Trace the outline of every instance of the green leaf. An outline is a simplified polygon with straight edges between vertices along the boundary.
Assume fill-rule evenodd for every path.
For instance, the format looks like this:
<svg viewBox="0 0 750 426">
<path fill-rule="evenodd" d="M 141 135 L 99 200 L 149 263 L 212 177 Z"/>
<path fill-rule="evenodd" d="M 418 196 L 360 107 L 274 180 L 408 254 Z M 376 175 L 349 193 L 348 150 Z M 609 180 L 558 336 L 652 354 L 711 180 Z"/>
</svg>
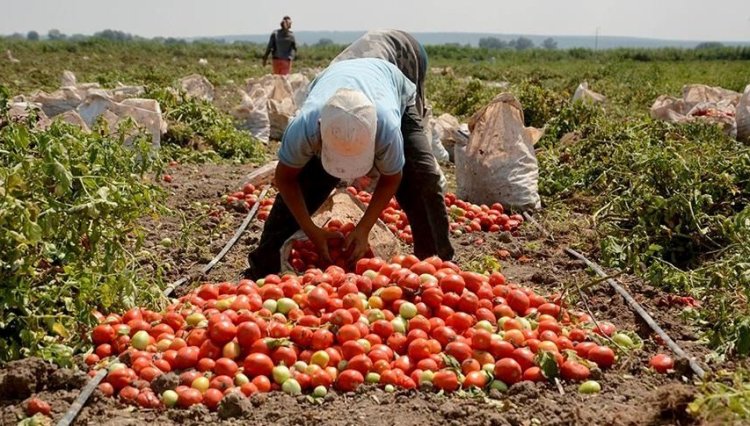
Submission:
<svg viewBox="0 0 750 426">
<path fill-rule="evenodd" d="M 32 243 L 33 244 L 37 243 L 41 241 L 43 237 L 43 232 L 41 227 L 35 222 L 27 221 L 24 227 L 24 231 L 26 235 L 28 243 Z"/>
<path fill-rule="evenodd" d="M 750 320 L 746 319 L 737 327 L 737 337 L 736 350 L 738 355 L 742 357 L 750 355 Z"/>
<path fill-rule="evenodd" d="M 70 190 L 72 186 L 72 174 L 66 169 L 64 165 L 57 160 L 53 160 L 53 174 L 58 181 L 57 189 L 61 190 L 59 191 L 60 195 L 65 192 Z"/>
<path fill-rule="evenodd" d="M 559 376 L 559 369 L 556 361 L 554 355 L 547 351 L 542 351 L 537 354 L 535 361 L 540 368 L 544 376 L 548 379 L 552 379 Z"/>
</svg>

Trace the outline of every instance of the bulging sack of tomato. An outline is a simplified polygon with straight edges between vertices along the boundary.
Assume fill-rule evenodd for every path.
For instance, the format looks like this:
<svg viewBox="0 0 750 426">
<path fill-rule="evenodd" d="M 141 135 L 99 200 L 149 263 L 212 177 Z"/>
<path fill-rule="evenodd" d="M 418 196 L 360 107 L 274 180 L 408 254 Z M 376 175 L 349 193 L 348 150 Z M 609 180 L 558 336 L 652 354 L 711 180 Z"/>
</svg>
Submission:
<svg viewBox="0 0 750 426">
<path fill-rule="evenodd" d="M 745 88 L 744 93 L 737 104 L 736 113 L 737 141 L 750 142 L 750 84 Z"/>
<path fill-rule="evenodd" d="M 501 93 L 472 117 L 469 122 L 470 136 L 466 146 L 455 146 L 457 196 L 471 203 L 491 205 L 497 201 L 508 207 L 524 210 L 541 208 L 540 198 L 538 194 L 538 163 L 535 155 L 534 144 L 541 138 L 542 132 L 538 129 L 524 126 L 524 118 L 521 103 L 510 93 Z"/>
<path fill-rule="evenodd" d="M 312 216 L 313 222 L 318 226 L 322 227 L 334 219 L 344 223 L 350 222 L 355 224 L 359 222 L 364 213 L 365 206 L 358 200 L 346 191 L 336 190 Z M 396 237 L 381 220 L 378 220 L 369 235 L 369 244 L 374 256 L 387 259 L 399 253 L 399 243 Z M 308 239 L 300 229 L 285 242 L 280 251 L 282 272 L 302 272 L 294 268 L 290 262 L 290 255 L 296 241 Z"/>
</svg>

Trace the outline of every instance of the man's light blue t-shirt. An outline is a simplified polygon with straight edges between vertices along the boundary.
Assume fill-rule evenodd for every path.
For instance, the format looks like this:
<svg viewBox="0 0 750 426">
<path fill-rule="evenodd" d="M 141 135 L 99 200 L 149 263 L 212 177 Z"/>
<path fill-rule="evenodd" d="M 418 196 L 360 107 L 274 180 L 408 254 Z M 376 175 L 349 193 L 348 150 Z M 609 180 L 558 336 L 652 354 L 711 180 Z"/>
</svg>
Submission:
<svg viewBox="0 0 750 426">
<path fill-rule="evenodd" d="M 340 88 L 347 88 L 361 91 L 371 100 L 376 107 L 378 121 L 375 146 L 375 166 L 381 174 L 392 175 L 401 171 L 405 163 L 401 127 L 401 119 L 406 107 L 415 103 L 416 86 L 394 65 L 384 60 L 372 58 L 363 58 L 341 61 L 331 65 L 313 81 L 307 98 L 297 115 L 290 122 L 283 135 L 278 157 L 281 162 L 290 167 L 301 168 L 314 156 L 320 156 L 321 140 L 319 121 L 320 111 L 328 99 Z"/>
</svg>

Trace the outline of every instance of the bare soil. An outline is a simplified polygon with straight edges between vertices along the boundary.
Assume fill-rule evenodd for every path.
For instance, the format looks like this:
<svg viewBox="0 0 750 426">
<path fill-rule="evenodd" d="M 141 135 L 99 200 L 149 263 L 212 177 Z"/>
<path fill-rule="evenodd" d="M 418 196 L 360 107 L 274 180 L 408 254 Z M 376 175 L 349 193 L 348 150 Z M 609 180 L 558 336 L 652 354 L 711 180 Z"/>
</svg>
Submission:
<svg viewBox="0 0 750 426">
<path fill-rule="evenodd" d="M 220 413 L 211 413 L 204 408 L 158 411 L 137 409 L 95 392 L 74 423 L 79 425 L 216 424 L 353 425 L 574 425 L 603 424 L 622 425 L 697 424 L 701 420 L 689 417 L 685 406 L 694 399 L 696 388 L 688 370 L 683 368 L 669 375 L 656 374 L 646 368 L 651 354 L 670 351 L 658 343 L 625 302 L 605 283 L 590 284 L 596 280 L 580 261 L 573 260 L 563 251 L 569 236 L 582 230 L 572 228 L 550 240 L 527 222 L 518 234 L 469 234 L 453 239 L 457 254 L 455 260 L 462 266 L 507 249 L 510 255 L 500 260 L 503 272 L 509 280 L 533 287 L 542 294 L 565 293 L 578 309 L 588 309 L 597 320 L 611 320 L 619 329 L 636 331 L 644 341 L 644 349 L 620 358 L 615 367 L 601 374 L 602 393 L 594 395 L 579 395 L 576 384 L 562 384 L 562 392 L 553 384 L 518 383 L 505 392 L 479 397 L 440 395 L 429 390 L 387 393 L 377 388 L 363 388 L 354 394 L 337 394 L 332 391 L 322 404 L 309 402 L 305 397 L 294 398 L 278 392 L 229 402 Z M 162 263 L 172 262 L 164 280 L 175 279 L 204 265 L 222 248 L 244 217 L 240 212 L 224 212 L 218 220 L 206 213 L 218 207 L 221 195 L 238 190 L 252 166 L 191 165 L 172 168 L 173 183 L 164 185 L 171 193 L 166 204 L 171 210 L 180 209 L 186 219 L 170 214 L 143 221 L 147 230 L 146 245 Z M 0 370 L 0 425 L 15 424 L 24 417 L 24 402 L 33 394 L 52 404 L 53 421 L 59 421 L 88 378 L 83 373 L 56 367 L 32 358 L 10 363 Z M 679 308 L 657 307 L 657 301 L 663 294 L 631 276 L 616 277 L 671 336 L 688 351 L 698 356 L 707 352 L 696 340 L 695 332 L 679 318 Z M 255 222 L 219 265 L 203 279 L 212 281 L 235 280 L 246 265 L 246 255 L 257 241 L 262 226 Z M 188 229 L 190 242 L 180 243 L 186 223 L 196 223 Z M 161 242 L 167 236 L 174 244 L 166 248 Z M 586 288 L 582 299 L 578 292 L 576 284 Z M 188 284 L 179 294 L 201 282 Z"/>
</svg>

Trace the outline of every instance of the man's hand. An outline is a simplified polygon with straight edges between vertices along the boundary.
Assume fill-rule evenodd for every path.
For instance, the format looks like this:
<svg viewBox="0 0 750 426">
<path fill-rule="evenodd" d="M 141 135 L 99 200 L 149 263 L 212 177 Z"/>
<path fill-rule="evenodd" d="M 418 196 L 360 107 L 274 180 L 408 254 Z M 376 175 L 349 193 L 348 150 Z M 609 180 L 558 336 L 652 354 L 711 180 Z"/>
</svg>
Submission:
<svg viewBox="0 0 750 426">
<path fill-rule="evenodd" d="M 357 226 L 346 238 L 344 244 L 345 250 L 350 253 L 348 259 L 349 262 L 355 262 L 364 256 L 369 248 L 368 238 L 369 234 L 369 230 L 363 228 L 363 227 Z"/>
<path fill-rule="evenodd" d="M 328 239 L 343 239 L 343 234 L 339 232 L 329 231 L 316 226 L 312 229 L 305 233 L 310 240 L 314 244 L 321 259 L 328 264 L 332 263 L 328 247 Z"/>
</svg>

